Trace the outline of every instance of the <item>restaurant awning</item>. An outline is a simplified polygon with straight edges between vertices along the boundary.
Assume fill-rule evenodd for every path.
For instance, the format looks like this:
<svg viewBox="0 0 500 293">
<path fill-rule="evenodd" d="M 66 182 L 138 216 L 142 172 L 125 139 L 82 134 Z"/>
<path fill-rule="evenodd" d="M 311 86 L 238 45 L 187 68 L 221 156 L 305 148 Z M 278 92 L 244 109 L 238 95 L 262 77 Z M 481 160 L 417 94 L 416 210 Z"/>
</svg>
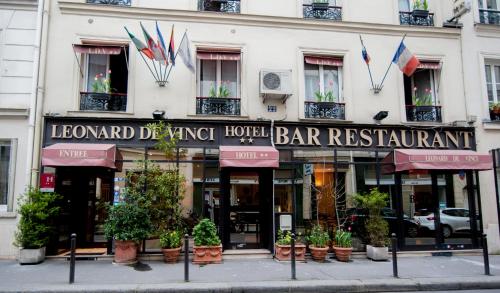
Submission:
<svg viewBox="0 0 500 293">
<path fill-rule="evenodd" d="M 258 168 L 262 167 L 277 168 L 279 167 L 279 152 L 274 147 L 266 146 L 220 146 L 220 152 L 219 157 L 220 163 L 220 167 L 237 167 Z"/>
<path fill-rule="evenodd" d="M 468 150 L 439 150 L 417 149 L 398 149 L 393 151 L 382 160 L 382 172 L 386 174 L 403 171 L 416 170 L 489 170 L 493 168 L 491 154 L 484 154 Z"/>
<path fill-rule="evenodd" d="M 90 144 L 68 143 L 59 143 L 43 148 L 42 153 L 42 165 L 55 167 L 62 166 L 95 167 L 104 167 L 114 169 L 121 169 L 121 162 L 116 161 L 121 159 L 115 145 L 111 144 Z"/>
</svg>

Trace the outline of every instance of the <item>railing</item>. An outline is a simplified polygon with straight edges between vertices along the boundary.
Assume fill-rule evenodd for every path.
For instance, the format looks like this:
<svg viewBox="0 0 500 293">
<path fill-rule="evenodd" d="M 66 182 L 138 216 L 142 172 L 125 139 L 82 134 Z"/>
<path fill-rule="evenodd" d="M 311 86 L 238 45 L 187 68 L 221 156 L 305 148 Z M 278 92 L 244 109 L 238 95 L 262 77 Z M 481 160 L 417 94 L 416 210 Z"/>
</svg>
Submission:
<svg viewBox="0 0 500 293">
<path fill-rule="evenodd" d="M 240 0 L 198 0 L 198 10 L 201 11 L 213 11 L 217 12 L 234 13 L 240 13 Z"/>
<path fill-rule="evenodd" d="M 131 4 L 131 0 L 86 0 L 86 3 L 95 4 L 100 4 L 113 5 L 130 6 Z"/>
<path fill-rule="evenodd" d="M 423 15 L 415 13 L 415 11 L 413 12 L 407 12 L 401 11 L 399 12 L 400 20 L 400 24 L 403 25 L 425 26 L 434 26 L 434 14 L 432 13 L 427 13 L 427 15 Z"/>
<path fill-rule="evenodd" d="M 406 105 L 406 111 L 407 121 L 416 122 L 442 122 L 441 110 L 441 106 L 424 106 Z"/>
<path fill-rule="evenodd" d="M 100 93 L 80 92 L 80 110 L 85 111 L 126 111 L 127 99 L 127 94 L 116 93 L 110 94 L 104 93 Z"/>
<path fill-rule="evenodd" d="M 239 98 L 222 98 L 200 97 L 196 97 L 196 114 L 205 115 L 240 115 L 241 101 Z"/>
<path fill-rule="evenodd" d="M 479 12 L 480 22 L 484 24 L 491 24 L 500 25 L 500 11 L 496 10 L 483 9 L 479 9 Z"/>
<path fill-rule="evenodd" d="M 345 103 L 327 102 L 313 102 L 305 101 L 305 118 L 334 119 L 345 120 Z"/>
<path fill-rule="evenodd" d="M 328 6 L 327 9 L 317 9 L 312 6 L 314 5 L 308 4 L 304 4 L 303 7 L 303 16 L 304 18 L 315 19 L 321 19 L 330 20 L 341 21 L 342 19 L 342 9 L 341 7 L 333 6 Z"/>
<path fill-rule="evenodd" d="M 500 121 L 500 112 L 496 110 L 491 110 L 490 108 L 490 120 L 493 121 Z"/>
</svg>

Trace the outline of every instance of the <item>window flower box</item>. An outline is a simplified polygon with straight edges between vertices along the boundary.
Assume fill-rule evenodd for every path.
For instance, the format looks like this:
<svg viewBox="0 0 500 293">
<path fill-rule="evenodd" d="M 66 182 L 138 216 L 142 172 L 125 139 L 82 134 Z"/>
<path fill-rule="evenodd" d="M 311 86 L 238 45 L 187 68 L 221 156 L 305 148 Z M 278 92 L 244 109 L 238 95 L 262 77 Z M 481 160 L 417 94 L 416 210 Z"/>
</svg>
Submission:
<svg viewBox="0 0 500 293">
<path fill-rule="evenodd" d="M 419 9 L 415 9 L 412 11 L 412 15 L 413 17 L 426 18 L 429 16 L 429 11 L 427 10 Z"/>
<path fill-rule="evenodd" d="M 329 3 L 327 2 L 313 2 L 312 5 L 313 10 L 328 10 L 329 6 Z"/>
</svg>

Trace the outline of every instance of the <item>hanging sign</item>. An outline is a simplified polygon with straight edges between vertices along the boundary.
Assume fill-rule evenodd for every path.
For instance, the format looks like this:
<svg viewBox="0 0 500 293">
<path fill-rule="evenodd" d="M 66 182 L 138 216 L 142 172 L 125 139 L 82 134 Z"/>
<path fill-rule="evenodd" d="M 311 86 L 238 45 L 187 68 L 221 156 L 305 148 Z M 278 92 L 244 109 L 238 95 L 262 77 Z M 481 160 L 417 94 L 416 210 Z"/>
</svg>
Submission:
<svg viewBox="0 0 500 293">
<path fill-rule="evenodd" d="M 459 18 L 466 13 L 468 13 L 471 9 L 471 1 L 469 0 L 454 0 L 453 3 L 453 19 L 457 20 Z"/>
<path fill-rule="evenodd" d="M 54 192 L 55 188 L 55 174 L 51 173 L 42 173 L 40 177 L 40 191 L 43 192 Z"/>
</svg>

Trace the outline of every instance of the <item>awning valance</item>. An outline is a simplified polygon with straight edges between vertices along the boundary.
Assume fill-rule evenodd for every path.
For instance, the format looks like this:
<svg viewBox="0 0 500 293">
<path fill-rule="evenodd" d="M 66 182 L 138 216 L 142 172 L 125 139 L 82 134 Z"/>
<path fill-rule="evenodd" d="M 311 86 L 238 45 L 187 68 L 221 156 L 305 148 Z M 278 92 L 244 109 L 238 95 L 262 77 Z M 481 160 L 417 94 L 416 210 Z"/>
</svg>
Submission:
<svg viewBox="0 0 500 293">
<path fill-rule="evenodd" d="M 383 159 L 382 164 L 383 173 L 387 174 L 397 172 L 413 170 L 454 170 L 458 171 L 463 170 L 489 170 L 493 167 L 491 154 L 484 154 L 468 150 L 439 150 L 417 149 L 397 149 L 392 152 Z"/>
<path fill-rule="evenodd" d="M 266 146 L 220 146 L 220 152 L 219 157 L 220 163 L 220 167 L 237 167 L 258 168 L 262 167 L 277 168 L 279 167 L 279 152 L 274 147 Z"/>
<path fill-rule="evenodd" d="M 217 51 L 211 52 L 202 51 L 198 51 L 197 54 L 197 58 L 203 60 L 222 60 L 237 61 L 241 59 L 241 53 L 237 52 L 221 52 Z"/>
<path fill-rule="evenodd" d="M 54 166 L 52 167 L 62 166 L 101 167 L 105 167 L 113 169 L 120 169 L 121 162 L 116 162 L 121 158 L 117 150 L 115 145 L 109 144 L 89 144 L 67 143 L 59 143 L 43 148 L 42 153 L 42 166 Z"/>
<path fill-rule="evenodd" d="M 416 68 L 421 69 L 426 69 L 437 70 L 441 69 L 441 63 L 437 61 L 420 61 L 420 65 Z"/>
<path fill-rule="evenodd" d="M 74 50 L 76 53 L 85 54 L 91 54 L 110 55 L 118 55 L 121 53 L 122 47 L 118 46 L 95 45 L 82 44 L 74 44 L 73 46 Z"/>
<path fill-rule="evenodd" d="M 319 65 L 338 66 L 343 66 L 343 59 L 338 57 L 314 56 L 305 56 L 305 62 L 309 64 Z"/>
</svg>

